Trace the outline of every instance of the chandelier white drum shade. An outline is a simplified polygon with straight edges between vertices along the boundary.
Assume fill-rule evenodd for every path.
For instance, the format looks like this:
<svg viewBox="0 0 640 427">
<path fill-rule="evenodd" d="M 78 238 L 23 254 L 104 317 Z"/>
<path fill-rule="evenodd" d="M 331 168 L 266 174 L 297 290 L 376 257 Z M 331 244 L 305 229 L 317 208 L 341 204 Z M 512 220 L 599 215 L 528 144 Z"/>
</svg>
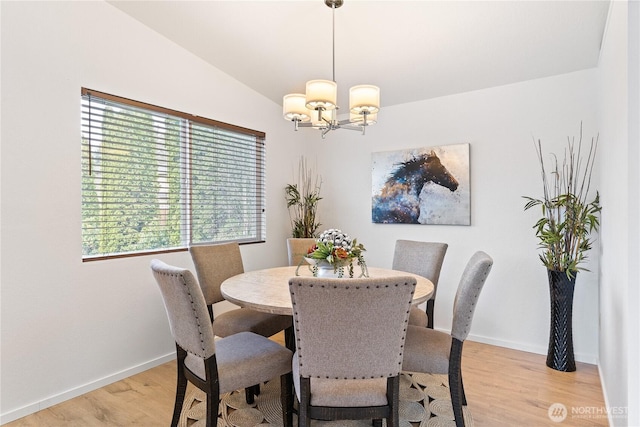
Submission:
<svg viewBox="0 0 640 427">
<path fill-rule="evenodd" d="M 283 96 L 283 114 L 286 120 L 296 121 L 300 121 L 304 122 L 309 121 L 310 117 L 310 111 L 306 107 L 305 94 L 294 93 Z"/>
<path fill-rule="evenodd" d="M 337 101 L 337 84 L 335 80 L 335 9 L 343 5 L 343 0 L 324 0 L 325 4 L 331 8 L 333 13 L 333 80 L 311 80 L 306 83 L 305 94 L 296 93 L 285 95 L 283 99 L 283 115 L 286 120 L 294 122 L 294 128 L 297 132 L 299 127 L 309 127 L 321 130 L 322 139 L 329 131 L 341 128 L 355 130 L 360 130 L 364 135 L 365 127 L 377 123 L 377 114 L 380 108 L 380 90 L 377 86 L 366 84 L 351 87 L 349 93 L 349 119 L 337 120 L 337 111 L 339 107 Z"/>
<path fill-rule="evenodd" d="M 334 81 L 324 80 L 311 80 L 306 83 L 306 107 L 312 110 L 331 110 L 337 108 L 337 85 Z"/>
<path fill-rule="evenodd" d="M 360 85 L 351 87 L 349 92 L 350 98 L 349 104 L 350 106 L 350 112 L 358 115 L 378 113 L 379 109 L 379 89 L 377 86 L 369 85 Z"/>
</svg>

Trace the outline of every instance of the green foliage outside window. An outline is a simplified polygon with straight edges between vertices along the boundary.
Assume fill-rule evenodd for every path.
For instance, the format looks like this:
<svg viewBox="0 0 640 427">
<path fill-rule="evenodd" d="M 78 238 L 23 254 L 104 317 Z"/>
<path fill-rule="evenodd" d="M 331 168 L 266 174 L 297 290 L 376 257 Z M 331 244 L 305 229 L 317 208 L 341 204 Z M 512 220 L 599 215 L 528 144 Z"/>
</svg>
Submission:
<svg viewBox="0 0 640 427">
<path fill-rule="evenodd" d="M 193 243 L 204 243 L 235 240 L 244 241 L 258 241 L 263 239 L 263 175 L 260 169 L 262 147 L 253 136 L 188 121 L 182 118 L 133 108 L 122 108 L 106 103 L 83 112 L 82 205 L 83 256 L 86 258 L 181 248 Z"/>
</svg>

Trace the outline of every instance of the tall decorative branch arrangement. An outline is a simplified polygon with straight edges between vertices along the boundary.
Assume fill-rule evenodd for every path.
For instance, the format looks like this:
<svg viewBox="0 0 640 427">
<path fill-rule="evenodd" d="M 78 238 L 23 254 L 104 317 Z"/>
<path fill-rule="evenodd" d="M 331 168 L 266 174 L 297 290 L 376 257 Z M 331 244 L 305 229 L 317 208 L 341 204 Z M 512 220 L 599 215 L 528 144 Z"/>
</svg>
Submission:
<svg viewBox="0 0 640 427">
<path fill-rule="evenodd" d="M 568 372 L 576 370 L 572 336 L 572 313 L 574 289 L 578 270 L 587 270 L 580 266 L 587 258 L 587 253 L 592 247 L 591 233 L 596 232 L 599 227 L 598 215 L 601 210 L 598 193 L 590 200 L 589 192 L 598 141 L 598 137 L 592 139 L 587 151 L 583 153 L 582 124 L 579 139 L 569 138 L 562 163 L 553 153 L 550 171 L 546 169 L 540 140 L 534 143 L 540 167 L 543 186 L 543 198 L 539 199 L 523 196 L 527 201 L 524 210 L 540 205 L 543 215 L 534 226 L 541 250 L 540 259 L 547 269 L 550 294 L 551 313 L 549 345 L 546 364 L 553 369 Z"/>
<path fill-rule="evenodd" d="M 302 156 L 299 162 L 297 178 L 297 183 L 289 184 L 285 187 L 285 195 L 287 202 L 292 229 L 292 237 L 297 238 L 311 238 L 316 237 L 317 228 L 322 224 L 316 222 L 316 218 L 318 202 L 323 199 L 320 197 L 321 183 L 321 177 L 315 173 L 315 169 L 309 166 L 307 160 Z"/>
<path fill-rule="evenodd" d="M 527 210 L 535 206 L 541 206 L 542 216 L 533 227 L 539 240 L 539 248 L 544 251 L 539 255 L 542 262 L 549 270 L 564 272 L 570 279 L 580 270 L 587 270 L 579 266 L 587 259 L 587 253 L 592 247 L 591 233 L 597 231 L 599 227 L 598 214 L 601 210 L 598 192 L 590 202 L 589 193 L 593 168 L 598 141 L 598 137 L 592 138 L 585 160 L 583 150 L 582 125 L 578 141 L 573 138 L 569 138 L 563 161 L 560 163 L 556 155 L 552 153 L 551 171 L 546 171 L 540 139 L 534 143 L 540 165 L 543 188 L 543 198 L 539 199 L 524 196 L 528 201 L 523 209 Z"/>
</svg>

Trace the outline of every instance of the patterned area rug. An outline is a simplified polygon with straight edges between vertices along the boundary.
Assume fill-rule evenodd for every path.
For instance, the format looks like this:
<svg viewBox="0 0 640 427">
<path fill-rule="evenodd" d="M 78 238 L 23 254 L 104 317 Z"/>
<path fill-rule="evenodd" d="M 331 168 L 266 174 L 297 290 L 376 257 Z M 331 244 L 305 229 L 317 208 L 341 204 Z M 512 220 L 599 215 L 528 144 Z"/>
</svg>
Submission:
<svg viewBox="0 0 640 427">
<path fill-rule="evenodd" d="M 454 419 L 446 375 L 413 374 L 403 373 L 401 377 L 400 390 L 400 427 L 455 427 Z M 253 405 L 246 405 L 244 391 L 230 393 L 223 395 L 219 409 L 218 427 L 282 426 L 281 407 L 279 397 L 279 381 L 272 381 L 261 386 L 261 394 L 257 396 Z M 186 396 L 179 427 L 205 427 L 205 413 L 206 405 L 204 393 L 195 388 Z M 371 421 L 342 421 L 326 422 L 313 420 L 312 425 L 319 427 L 371 427 Z M 466 427 L 473 427 L 473 420 L 467 407 L 463 407 Z M 294 425 L 298 424 L 294 414 Z"/>
</svg>

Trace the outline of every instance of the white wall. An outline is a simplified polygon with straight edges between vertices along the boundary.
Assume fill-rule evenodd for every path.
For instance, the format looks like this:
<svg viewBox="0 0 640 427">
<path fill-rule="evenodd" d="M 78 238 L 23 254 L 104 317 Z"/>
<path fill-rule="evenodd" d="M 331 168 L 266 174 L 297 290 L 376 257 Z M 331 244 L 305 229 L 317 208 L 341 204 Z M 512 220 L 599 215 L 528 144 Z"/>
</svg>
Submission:
<svg viewBox="0 0 640 427">
<path fill-rule="evenodd" d="M 450 329 L 454 294 L 464 265 L 475 251 L 484 250 L 494 258 L 495 263 L 478 305 L 471 334 L 473 339 L 509 347 L 546 354 L 549 330 L 549 296 L 546 272 L 537 255 L 537 243 L 532 227 L 539 217 L 539 212 L 523 211 L 523 195 L 541 197 L 542 186 L 532 136 L 541 139 L 546 152 L 562 153 L 568 136 L 577 135 L 582 120 L 587 139 L 597 134 L 596 105 L 596 71 L 593 69 L 569 74 L 386 108 L 380 112 L 378 125 L 369 129 L 365 138 L 354 132 L 342 131 L 329 134 L 324 142 L 317 138 L 307 142 L 309 150 L 316 156 L 324 177 L 325 199 L 321 202 L 320 219 L 325 227 L 340 228 L 358 239 L 367 247 L 366 258 L 371 265 L 390 267 L 394 243 L 399 238 L 448 242 L 449 248 L 444 262 L 436 303 L 435 328 Z M 385 225 L 371 223 L 371 152 L 470 142 L 471 170 L 471 226 Z M 595 363 L 597 353 L 598 311 L 598 249 L 590 254 L 589 272 L 579 273 L 575 296 L 574 329 L 575 352 L 578 360 Z"/>
<path fill-rule="evenodd" d="M 1 2 L 2 58 L 2 145 L 1 340 L 1 402 L 2 423 L 146 368 L 175 354 L 160 294 L 148 268 L 151 256 L 81 263 L 80 90 L 82 86 L 267 132 L 267 243 L 242 246 L 246 270 L 287 263 L 285 240 L 289 232 L 283 188 L 293 175 L 287 158 L 296 158 L 301 148 L 288 139 L 291 134 L 279 107 L 103 2 Z M 192 268 L 190 256 L 186 252 L 158 256 L 167 262 Z"/>
<path fill-rule="evenodd" d="M 628 408 L 628 419 L 621 417 L 611 417 L 612 426 L 640 426 L 640 405 L 638 363 L 640 359 L 638 334 L 639 324 L 638 318 L 639 247 L 640 214 L 638 206 L 639 189 L 638 113 L 639 109 L 638 40 L 640 18 L 638 2 L 614 1 L 611 6 L 599 63 L 599 116 L 601 136 L 606 148 L 600 179 L 602 191 L 602 205 L 609 207 L 602 212 L 602 247 L 600 289 L 601 324 L 599 358 L 602 381 L 608 408 Z"/>
<path fill-rule="evenodd" d="M 640 329 L 640 272 L 640 1 L 629 2 L 628 28 L 629 40 L 628 52 L 629 100 L 629 171 L 629 196 L 631 203 L 629 216 L 630 220 L 629 229 L 630 233 L 629 258 L 629 279 L 628 283 L 629 295 L 627 306 L 629 317 L 629 349 L 628 353 L 629 371 L 628 403 L 629 401 L 628 426 L 640 426 L 640 363 Z"/>
</svg>

